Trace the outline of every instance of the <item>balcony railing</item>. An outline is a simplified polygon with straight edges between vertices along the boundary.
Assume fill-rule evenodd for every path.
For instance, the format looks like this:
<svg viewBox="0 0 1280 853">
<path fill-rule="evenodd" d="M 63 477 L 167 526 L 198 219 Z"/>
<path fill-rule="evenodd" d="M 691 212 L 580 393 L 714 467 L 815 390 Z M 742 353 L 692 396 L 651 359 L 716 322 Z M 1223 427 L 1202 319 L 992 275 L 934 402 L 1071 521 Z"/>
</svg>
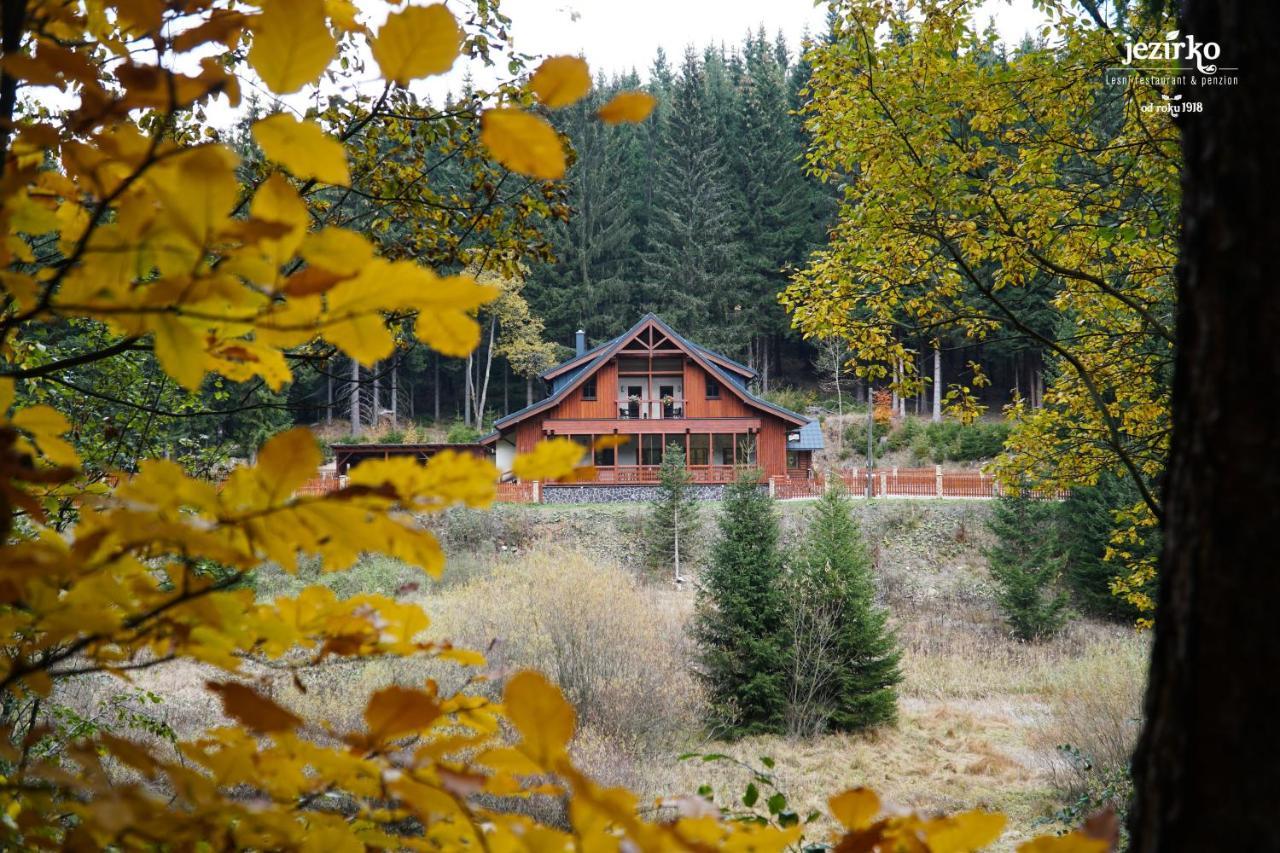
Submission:
<svg viewBox="0 0 1280 853">
<path fill-rule="evenodd" d="M 594 477 L 586 482 L 620 484 L 650 484 L 659 482 L 660 467 L 656 465 L 618 465 L 616 466 L 594 466 Z M 744 468 L 730 465 L 710 465 L 708 466 L 690 466 L 686 469 L 694 483 L 705 484 L 721 484 L 734 482 Z"/>
<path fill-rule="evenodd" d="M 619 419 L 679 419 L 684 417 L 685 407 L 685 402 L 684 398 L 668 397 L 651 398 L 643 397 L 621 397 L 617 401 Z"/>
</svg>

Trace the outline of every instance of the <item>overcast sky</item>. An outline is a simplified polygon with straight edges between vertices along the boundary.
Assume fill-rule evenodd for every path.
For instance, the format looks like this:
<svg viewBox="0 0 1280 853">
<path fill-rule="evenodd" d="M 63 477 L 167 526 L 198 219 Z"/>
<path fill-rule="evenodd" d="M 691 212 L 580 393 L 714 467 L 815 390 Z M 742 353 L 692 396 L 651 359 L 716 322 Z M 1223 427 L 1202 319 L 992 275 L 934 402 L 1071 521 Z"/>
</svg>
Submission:
<svg viewBox="0 0 1280 853">
<path fill-rule="evenodd" d="M 513 20 L 512 31 L 518 50 L 537 54 L 583 53 L 593 68 L 610 74 L 635 69 L 645 76 L 659 46 L 675 61 L 690 43 L 699 48 L 711 43 L 739 44 L 745 34 L 763 25 L 771 39 L 779 30 L 796 50 L 806 29 L 817 34 L 825 28 L 825 3 L 817 6 L 810 0 L 646 0 L 640 3 L 617 0 L 503 0 L 501 7 Z M 993 16 L 1005 41 L 1017 41 L 1041 19 L 1028 0 L 987 0 L 977 16 L 982 23 Z"/>
</svg>

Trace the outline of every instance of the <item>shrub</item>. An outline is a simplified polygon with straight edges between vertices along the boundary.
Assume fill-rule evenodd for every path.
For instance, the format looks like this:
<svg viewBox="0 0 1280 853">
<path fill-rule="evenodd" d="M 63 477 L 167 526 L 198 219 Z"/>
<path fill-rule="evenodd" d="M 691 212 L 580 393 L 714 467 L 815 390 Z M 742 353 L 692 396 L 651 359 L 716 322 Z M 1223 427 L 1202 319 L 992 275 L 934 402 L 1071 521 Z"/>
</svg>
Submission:
<svg viewBox="0 0 1280 853">
<path fill-rule="evenodd" d="M 792 735 L 813 735 L 825 729 L 853 731 L 891 722 L 896 718 L 896 686 L 901 680 L 897 643 L 887 627 L 885 611 L 875 605 L 871 562 L 847 497 L 833 487 L 812 508 L 805 539 L 786 586 L 790 617 L 788 631 L 790 665 L 788 727 Z"/>
<path fill-rule="evenodd" d="M 865 417 L 847 426 L 845 432 L 845 444 L 851 447 L 853 456 L 865 456 L 865 450 L 867 443 L 867 423 Z M 884 453 L 884 447 L 881 440 L 889 435 L 891 428 L 890 422 L 873 418 L 872 431 L 873 458 L 879 458 Z"/>
<path fill-rule="evenodd" d="M 727 487 L 716 540 L 710 564 L 702 576 L 694 634 L 700 646 L 700 676 L 708 691 L 713 725 L 730 738 L 784 730 L 788 660 L 783 634 L 786 608 L 780 588 L 781 561 L 778 549 L 779 525 L 772 499 L 760 489 L 752 474 Z"/>
<path fill-rule="evenodd" d="M 682 563 L 687 565 L 696 545 L 699 526 L 699 502 L 690 489 L 691 477 L 685 466 L 685 454 L 677 444 L 667 446 L 660 470 L 657 495 L 650 505 L 644 539 L 646 546 L 645 561 L 648 568 L 655 570 L 674 570 L 675 578 L 680 579 Z"/>
<path fill-rule="evenodd" d="M 996 457 L 1002 450 L 1012 428 L 1004 422 L 977 421 L 967 424 L 952 419 L 930 423 L 924 430 L 930 456 L 936 465 L 946 461 L 976 461 Z"/>
<path fill-rule="evenodd" d="M 1067 595 L 1057 588 L 1063 562 L 1057 552 L 1056 521 L 1056 504 L 1021 495 L 1006 495 L 997 500 L 988 526 L 998 540 L 987 552 L 991 574 L 996 586 L 997 600 L 1014 635 L 1022 640 L 1037 641 L 1054 636 L 1067 620 Z"/>
<path fill-rule="evenodd" d="M 425 604 L 440 628 L 481 649 L 496 639 L 486 657 L 499 670 L 520 667 L 538 668 L 562 688 L 575 707 L 583 724 L 616 742 L 643 749 L 667 747 L 672 738 L 697 726 L 701 695 L 689 669 L 684 624 L 688 598 L 670 590 L 639 584 L 634 576 L 612 562 L 595 562 L 574 550 L 540 550 L 505 564 L 500 571 L 432 597 Z"/>
<path fill-rule="evenodd" d="M 1058 817 L 1068 825 L 1075 825 L 1089 815 L 1109 806 L 1116 809 L 1122 821 L 1133 791 L 1128 767 L 1140 726 L 1148 646 L 1126 640 L 1102 642 L 1079 659 L 1058 662 L 1046 698 L 1050 713 L 1036 739 L 1042 748 L 1053 751 L 1049 766 L 1051 781 L 1064 806 Z"/>
<path fill-rule="evenodd" d="M 460 421 L 457 421 L 450 425 L 446 435 L 446 442 L 454 444 L 461 444 L 472 443 L 479 439 L 481 435 L 479 430 Z"/>
<path fill-rule="evenodd" d="M 887 449 L 892 452 L 902 450 L 908 447 L 923 433 L 924 429 L 916 418 L 909 417 L 904 419 L 899 427 L 891 431 L 887 437 Z M 862 436 L 865 442 L 865 428 Z"/>
<path fill-rule="evenodd" d="M 784 386 L 766 391 L 760 396 L 774 404 L 798 413 L 803 413 L 806 408 L 819 404 L 819 398 L 817 392 L 812 389 L 803 389 Z"/>
</svg>

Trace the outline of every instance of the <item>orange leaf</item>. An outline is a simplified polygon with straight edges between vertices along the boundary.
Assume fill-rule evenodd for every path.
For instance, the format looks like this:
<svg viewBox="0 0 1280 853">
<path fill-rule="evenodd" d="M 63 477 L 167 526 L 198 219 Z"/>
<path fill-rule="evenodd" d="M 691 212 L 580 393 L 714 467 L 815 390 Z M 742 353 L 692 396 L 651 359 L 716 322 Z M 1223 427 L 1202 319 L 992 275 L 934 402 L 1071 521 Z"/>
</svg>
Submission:
<svg viewBox="0 0 1280 853">
<path fill-rule="evenodd" d="M 266 733 L 292 730 L 302 723 L 301 719 L 268 698 L 261 695 L 248 686 L 234 682 L 218 682 L 208 681 L 205 685 L 220 696 L 225 713 L 255 732 Z"/>
</svg>

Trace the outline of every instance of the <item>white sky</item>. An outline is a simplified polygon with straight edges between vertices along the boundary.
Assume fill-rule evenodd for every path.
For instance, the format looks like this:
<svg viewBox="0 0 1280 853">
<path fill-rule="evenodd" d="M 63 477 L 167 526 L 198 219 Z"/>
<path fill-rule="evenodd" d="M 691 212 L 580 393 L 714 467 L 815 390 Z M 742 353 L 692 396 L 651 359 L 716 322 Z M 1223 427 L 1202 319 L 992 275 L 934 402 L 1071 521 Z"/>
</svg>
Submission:
<svg viewBox="0 0 1280 853">
<path fill-rule="evenodd" d="M 611 74 L 635 69 L 645 76 L 658 47 L 664 48 L 674 65 L 690 43 L 699 49 L 709 43 L 739 44 L 745 34 L 763 25 L 771 40 L 781 29 L 794 53 L 806 29 L 816 34 L 825 29 L 825 2 L 815 6 L 813 0 L 647 0 L 643 3 L 620 0 L 502 0 L 501 9 L 512 18 L 512 33 L 519 51 L 543 54 L 583 53 L 593 68 Z M 976 17 L 983 24 L 992 15 L 1004 40 L 1015 43 L 1041 19 L 1028 0 L 986 0 Z"/>
<path fill-rule="evenodd" d="M 584 54 L 594 73 L 604 72 L 606 76 L 636 70 L 645 80 L 659 46 L 665 50 L 672 65 L 677 67 L 687 45 L 700 49 L 711 43 L 740 44 L 746 34 L 763 26 L 770 40 L 781 30 L 794 56 L 806 31 L 816 34 L 825 29 L 826 3 L 807 0 L 605 0 L 501 0 L 501 10 L 512 19 L 511 32 L 516 50 L 533 55 Z M 1028 0 L 985 0 L 974 17 L 980 28 L 992 17 L 1003 40 L 1014 44 L 1044 20 Z M 457 71 L 411 84 L 414 90 L 439 102 L 447 92 L 459 90 L 467 70 L 482 89 L 506 71 L 502 67 L 488 71 L 470 63 L 459 63 Z M 355 0 L 367 23 L 377 29 L 390 9 L 384 0 Z M 220 96 L 209 105 L 208 116 L 215 125 L 226 127 L 235 121 L 237 113 Z M 308 102 L 305 94 L 283 98 L 294 109 L 304 109 Z M 346 81 L 362 87 L 375 84 L 376 65 L 370 62 L 370 81 Z M 40 94 L 56 103 L 64 98 L 50 89 Z M 270 100 L 270 93 L 250 83 L 244 95 L 256 90 Z M 418 4 L 429 0 L 408 0 Z"/>
</svg>

